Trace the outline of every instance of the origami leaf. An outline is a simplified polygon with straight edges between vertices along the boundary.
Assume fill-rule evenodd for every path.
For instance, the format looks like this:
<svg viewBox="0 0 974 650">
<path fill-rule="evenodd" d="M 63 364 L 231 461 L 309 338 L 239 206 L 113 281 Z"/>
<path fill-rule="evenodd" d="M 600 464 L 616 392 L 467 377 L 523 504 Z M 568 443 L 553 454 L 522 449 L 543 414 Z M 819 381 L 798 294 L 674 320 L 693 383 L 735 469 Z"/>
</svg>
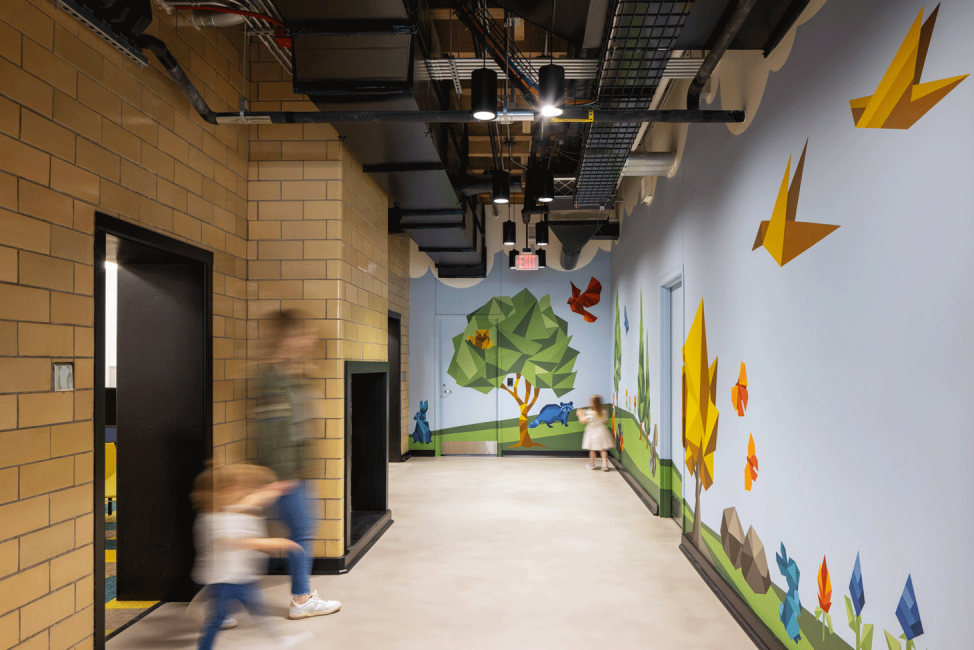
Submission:
<svg viewBox="0 0 974 650">
<path fill-rule="evenodd" d="M 962 75 L 924 83 L 919 83 L 939 10 L 939 4 L 921 26 L 923 12 L 922 8 L 873 95 L 849 100 L 856 128 L 866 128 L 908 129 L 913 125 L 969 75 Z"/>
<path fill-rule="evenodd" d="M 708 363 L 704 307 L 702 299 L 683 348 L 683 356 L 685 375 L 685 406 L 686 420 L 684 431 L 686 454 L 686 465 L 691 475 L 699 475 L 704 490 L 708 490 L 713 483 L 713 454 L 716 448 L 719 412 L 713 400 L 712 381 L 715 386 L 717 360 L 708 368 Z"/>
<path fill-rule="evenodd" d="M 747 462 L 745 468 L 745 490 L 750 491 L 752 486 L 758 475 L 758 460 L 756 456 L 753 434 L 751 434 L 748 445 L 748 453 Z"/>
<path fill-rule="evenodd" d="M 888 650 L 902 650 L 902 647 L 898 639 L 887 631 L 884 630 L 886 641 L 888 646 Z"/>
<path fill-rule="evenodd" d="M 852 602 L 848 596 L 844 596 L 845 601 L 849 625 L 851 629 L 856 630 L 855 624 L 857 616 L 854 614 Z"/>
<path fill-rule="evenodd" d="M 732 400 L 733 406 L 737 411 L 739 416 L 744 416 L 748 401 L 746 369 L 744 362 L 742 362 L 739 377 L 738 383 L 732 387 Z"/>
<path fill-rule="evenodd" d="M 871 650 L 873 630 L 874 628 L 873 624 L 864 624 L 862 628 L 862 636 L 860 644 L 860 650 Z"/>
</svg>

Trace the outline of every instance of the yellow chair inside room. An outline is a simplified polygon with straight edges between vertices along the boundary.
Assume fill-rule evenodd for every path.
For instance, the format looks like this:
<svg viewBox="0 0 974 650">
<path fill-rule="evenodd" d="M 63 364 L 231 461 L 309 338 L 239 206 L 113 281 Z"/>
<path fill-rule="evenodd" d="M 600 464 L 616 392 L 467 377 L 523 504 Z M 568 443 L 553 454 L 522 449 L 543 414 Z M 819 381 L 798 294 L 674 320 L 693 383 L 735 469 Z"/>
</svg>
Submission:
<svg viewBox="0 0 974 650">
<path fill-rule="evenodd" d="M 115 443 L 105 443 L 105 496 L 108 507 L 108 515 L 113 515 L 113 502 L 117 500 L 116 473 L 116 466 L 117 462 L 116 453 L 116 447 Z"/>
</svg>

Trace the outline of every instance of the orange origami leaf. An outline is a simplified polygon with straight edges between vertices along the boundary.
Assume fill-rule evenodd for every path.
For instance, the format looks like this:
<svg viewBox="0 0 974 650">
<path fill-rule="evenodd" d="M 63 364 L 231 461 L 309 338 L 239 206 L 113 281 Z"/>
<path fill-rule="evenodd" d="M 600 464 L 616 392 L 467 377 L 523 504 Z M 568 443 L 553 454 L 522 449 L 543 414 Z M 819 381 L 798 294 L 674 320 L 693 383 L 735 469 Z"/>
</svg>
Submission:
<svg viewBox="0 0 974 650">
<path fill-rule="evenodd" d="M 758 461 L 755 450 L 755 444 L 753 438 L 753 434 L 751 434 L 748 445 L 748 454 L 747 463 L 745 469 L 745 488 L 747 491 L 751 491 L 752 486 L 758 475 Z"/>
<path fill-rule="evenodd" d="M 739 416 L 744 416 L 748 401 L 747 381 L 745 364 L 743 361 L 741 365 L 738 383 L 732 387 L 732 403 Z"/>
<path fill-rule="evenodd" d="M 824 612 L 828 613 L 831 606 L 832 587 L 825 557 L 823 555 L 823 561 L 818 574 L 818 581 L 819 595 L 818 593 L 819 606 Z"/>
</svg>

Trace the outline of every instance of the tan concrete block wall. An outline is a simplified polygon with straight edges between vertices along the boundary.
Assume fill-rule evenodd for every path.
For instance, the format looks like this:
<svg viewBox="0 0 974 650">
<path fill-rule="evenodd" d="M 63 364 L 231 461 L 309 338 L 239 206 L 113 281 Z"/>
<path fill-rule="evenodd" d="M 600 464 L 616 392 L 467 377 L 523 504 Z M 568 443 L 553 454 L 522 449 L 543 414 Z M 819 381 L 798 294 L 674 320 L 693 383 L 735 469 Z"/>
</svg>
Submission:
<svg viewBox="0 0 974 650">
<path fill-rule="evenodd" d="M 401 427 L 401 453 L 407 453 L 409 445 L 408 437 L 411 432 L 412 415 L 418 408 L 410 404 L 409 387 L 409 280 L 410 239 L 402 235 L 388 237 L 389 279 L 389 308 L 401 315 L 401 328 L 400 339 L 402 376 L 400 380 L 402 422 Z"/>
<path fill-rule="evenodd" d="M 214 252 L 214 389 L 215 461 L 220 464 L 245 458 L 247 271 L 247 181 L 250 139 L 249 128 L 205 125 L 157 64 L 144 69 L 127 60 L 48 0 L 3 0 L 0 4 L 0 647 L 81 648 L 92 645 L 93 539 L 93 235 L 96 209 Z M 242 37 L 239 31 L 174 29 L 168 17 L 159 15 L 149 32 L 165 41 L 216 111 L 235 108 L 240 92 Z M 75 392 L 52 393 L 52 361 L 75 361 Z"/>
</svg>

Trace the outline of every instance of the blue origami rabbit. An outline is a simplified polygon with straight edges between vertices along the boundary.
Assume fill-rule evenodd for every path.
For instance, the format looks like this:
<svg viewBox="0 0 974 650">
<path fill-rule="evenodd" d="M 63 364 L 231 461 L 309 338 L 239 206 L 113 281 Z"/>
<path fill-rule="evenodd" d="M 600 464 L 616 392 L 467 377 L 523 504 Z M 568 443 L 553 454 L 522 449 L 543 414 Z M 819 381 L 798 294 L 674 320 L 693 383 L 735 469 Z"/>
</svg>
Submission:
<svg viewBox="0 0 974 650">
<path fill-rule="evenodd" d="M 419 410 L 414 417 L 416 424 L 414 431 L 411 435 L 414 442 L 424 444 L 430 444 L 432 441 L 432 434 L 426 419 L 426 413 L 428 409 L 428 402 L 421 400 Z"/>
<path fill-rule="evenodd" d="M 786 579 L 788 590 L 784 601 L 779 607 L 779 616 L 789 637 L 797 644 L 801 639 L 800 628 L 798 619 L 801 612 L 801 606 L 798 591 L 800 572 L 794 559 L 788 558 L 785 547 L 782 542 L 780 553 L 776 557 L 780 572 Z"/>
</svg>

